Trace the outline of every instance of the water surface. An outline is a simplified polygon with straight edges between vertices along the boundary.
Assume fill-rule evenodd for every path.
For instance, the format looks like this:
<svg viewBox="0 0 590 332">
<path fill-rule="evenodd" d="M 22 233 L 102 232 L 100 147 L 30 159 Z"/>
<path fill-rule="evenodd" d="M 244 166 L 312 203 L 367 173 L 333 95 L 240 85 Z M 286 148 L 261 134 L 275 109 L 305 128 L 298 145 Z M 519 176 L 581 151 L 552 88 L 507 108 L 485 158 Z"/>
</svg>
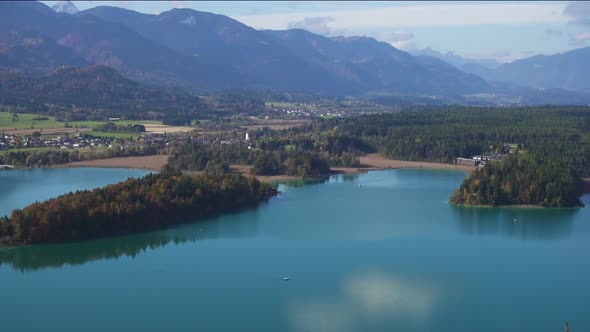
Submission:
<svg viewBox="0 0 590 332">
<path fill-rule="evenodd" d="M 256 208 L 162 231 L 63 245 L 45 245 L 0 249 L 0 281 L 3 300 L 0 304 L 0 318 L 4 327 L 12 331 L 58 330 L 67 331 L 141 330 L 146 331 L 456 331 L 560 331 L 568 319 L 572 331 L 590 331 L 590 317 L 586 309 L 590 303 L 590 264 L 587 256 L 590 251 L 590 215 L 587 208 L 577 209 L 458 208 L 447 205 L 448 198 L 466 174 L 462 171 L 389 170 L 357 175 L 340 175 L 323 182 L 301 186 L 282 185 L 283 194 Z M 24 204 L 18 198 L 3 193 L 0 212 Z M 59 194 L 65 189 L 58 184 L 45 186 L 42 195 Z M 29 182 L 19 177 L 11 180 L 14 193 Z M 109 181 L 111 175 L 97 171 L 84 177 Z M 29 190 L 30 197 L 22 198 L 28 202 L 37 194 Z M 590 204 L 589 196 L 584 196 L 584 204 Z"/>
</svg>

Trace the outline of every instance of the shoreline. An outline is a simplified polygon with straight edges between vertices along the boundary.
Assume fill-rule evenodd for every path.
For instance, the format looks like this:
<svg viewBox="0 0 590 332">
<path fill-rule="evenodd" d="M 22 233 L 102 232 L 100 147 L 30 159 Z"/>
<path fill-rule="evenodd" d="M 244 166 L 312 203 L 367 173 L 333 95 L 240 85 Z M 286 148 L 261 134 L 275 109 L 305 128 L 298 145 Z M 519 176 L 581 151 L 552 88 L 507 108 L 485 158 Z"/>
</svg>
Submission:
<svg viewBox="0 0 590 332">
<path fill-rule="evenodd" d="M 388 159 L 377 154 L 369 154 L 359 158 L 361 162 L 361 166 L 357 167 L 332 167 L 330 173 L 325 176 L 344 174 L 358 174 L 376 170 L 401 169 L 410 168 L 421 169 L 444 170 L 454 170 L 471 171 L 477 168 L 471 166 L 429 162 Z M 51 168 L 71 168 L 86 167 L 109 168 L 125 168 L 158 171 L 162 170 L 166 164 L 168 159 L 168 155 L 152 155 L 148 156 L 142 156 L 120 157 L 79 161 L 55 165 L 45 166 Z M 260 181 L 267 183 L 302 179 L 300 177 L 285 175 L 257 175 L 256 178 Z M 232 164 L 230 167 L 232 171 L 246 176 L 250 175 L 250 170 L 252 166 L 236 164 Z"/>
<path fill-rule="evenodd" d="M 524 204 L 504 205 L 499 205 L 495 206 L 491 205 L 479 205 L 459 204 L 448 202 L 448 204 L 455 207 L 464 208 L 486 208 L 495 209 L 500 208 L 504 209 L 508 208 L 523 209 L 545 209 L 549 210 L 564 209 L 573 209 L 584 208 L 584 205 L 579 206 L 563 207 L 549 207 L 537 205 Z"/>
</svg>

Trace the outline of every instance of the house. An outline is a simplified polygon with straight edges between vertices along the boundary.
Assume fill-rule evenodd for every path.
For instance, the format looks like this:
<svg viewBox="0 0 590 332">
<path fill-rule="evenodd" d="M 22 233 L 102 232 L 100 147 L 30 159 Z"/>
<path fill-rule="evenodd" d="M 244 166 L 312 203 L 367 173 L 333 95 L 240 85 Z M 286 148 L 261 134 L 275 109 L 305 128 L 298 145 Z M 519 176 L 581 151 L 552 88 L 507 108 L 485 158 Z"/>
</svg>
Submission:
<svg viewBox="0 0 590 332">
<path fill-rule="evenodd" d="M 166 133 L 164 132 L 149 132 L 148 135 L 152 141 L 158 142 L 160 141 L 164 141 L 166 137 Z"/>
<path fill-rule="evenodd" d="M 456 159 L 456 164 L 459 165 L 478 166 L 480 162 L 480 161 L 474 159 L 466 158 L 462 158 L 460 157 Z"/>
</svg>

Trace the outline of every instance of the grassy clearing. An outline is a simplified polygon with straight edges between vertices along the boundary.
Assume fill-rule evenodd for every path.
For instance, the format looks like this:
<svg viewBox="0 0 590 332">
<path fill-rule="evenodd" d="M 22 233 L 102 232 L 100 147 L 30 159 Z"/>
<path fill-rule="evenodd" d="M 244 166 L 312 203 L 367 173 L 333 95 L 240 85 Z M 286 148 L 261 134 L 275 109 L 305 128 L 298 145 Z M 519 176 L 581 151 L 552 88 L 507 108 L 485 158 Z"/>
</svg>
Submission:
<svg viewBox="0 0 590 332">
<path fill-rule="evenodd" d="M 139 138 L 141 134 L 137 133 L 124 133 L 110 132 L 90 131 L 91 132 L 87 132 L 83 133 L 86 134 L 97 137 L 102 137 L 117 138 L 126 139 L 131 138 L 135 139 Z"/>
<path fill-rule="evenodd" d="M 297 107 L 297 105 L 296 103 L 282 102 L 276 102 L 270 101 L 272 102 L 265 102 L 265 105 L 268 106 L 280 107 L 291 108 Z"/>
<path fill-rule="evenodd" d="M 64 124 L 57 121 L 52 117 L 36 114 L 27 114 L 25 113 L 21 114 L 19 113 L 17 118 L 13 121 L 12 113 L 6 112 L 0 112 L 0 128 L 11 128 L 24 129 L 33 128 L 37 129 L 46 128 L 63 128 Z M 49 118 L 46 120 L 33 120 L 36 118 L 41 118 L 43 117 Z"/>
</svg>

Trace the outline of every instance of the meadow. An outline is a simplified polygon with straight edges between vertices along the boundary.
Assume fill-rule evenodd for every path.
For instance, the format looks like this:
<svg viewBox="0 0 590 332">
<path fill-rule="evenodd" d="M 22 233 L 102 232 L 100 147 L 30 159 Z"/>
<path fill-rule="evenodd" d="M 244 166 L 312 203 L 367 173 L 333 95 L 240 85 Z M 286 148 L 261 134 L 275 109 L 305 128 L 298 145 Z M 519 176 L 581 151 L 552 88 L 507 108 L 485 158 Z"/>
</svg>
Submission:
<svg viewBox="0 0 590 332">
<path fill-rule="evenodd" d="M 75 128 L 94 128 L 99 125 L 106 123 L 108 121 L 81 121 L 63 122 L 57 121 L 54 117 L 36 114 L 20 113 L 13 119 L 12 113 L 6 112 L 0 112 L 0 129 L 42 129 L 65 128 L 66 124 Z M 162 121 L 152 120 L 121 120 L 116 122 L 117 125 L 134 125 L 138 124 L 151 125 L 162 125 Z"/>
<path fill-rule="evenodd" d="M 59 128 L 63 128 L 64 124 L 60 122 L 56 121 L 54 117 L 47 116 L 36 114 L 19 114 L 15 117 L 13 122 L 13 117 L 12 113 L 6 112 L 0 112 L 0 128 L 32 129 Z"/>
</svg>

